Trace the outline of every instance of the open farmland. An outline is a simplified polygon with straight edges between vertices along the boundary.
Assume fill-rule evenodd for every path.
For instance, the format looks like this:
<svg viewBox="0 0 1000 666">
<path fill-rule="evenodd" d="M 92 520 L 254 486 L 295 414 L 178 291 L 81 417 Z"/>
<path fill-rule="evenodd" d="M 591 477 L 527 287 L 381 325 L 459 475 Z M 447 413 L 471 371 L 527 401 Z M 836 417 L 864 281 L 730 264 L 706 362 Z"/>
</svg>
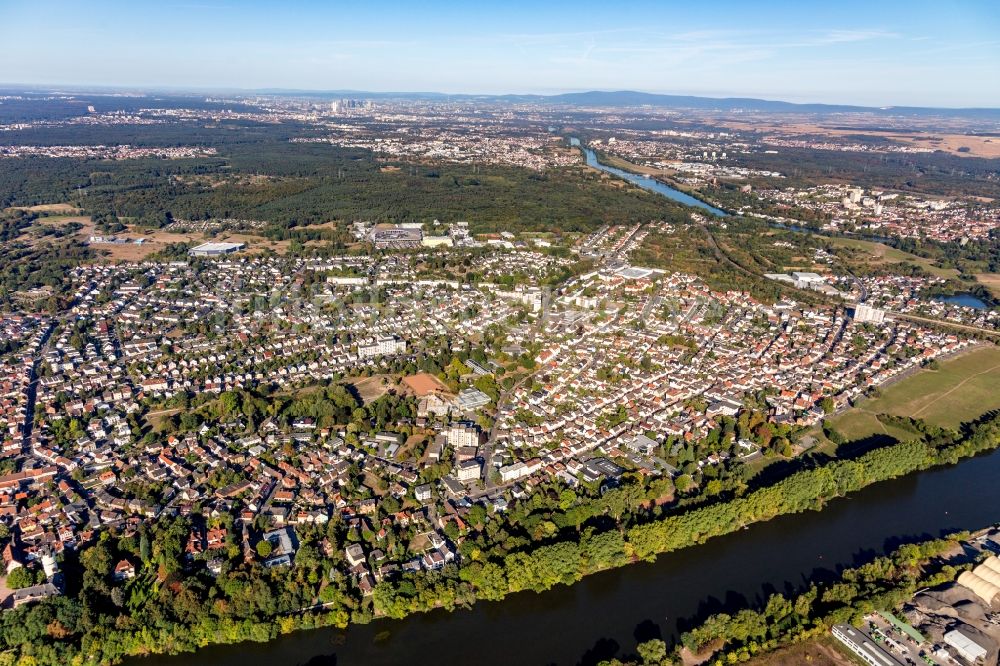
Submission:
<svg viewBox="0 0 1000 666">
<path fill-rule="evenodd" d="M 1000 275 L 993 273 L 984 273 L 976 275 L 976 280 L 988 289 L 996 297 L 1000 298 Z"/>
<path fill-rule="evenodd" d="M 885 434 L 900 439 L 906 437 L 906 432 L 886 428 L 874 416 L 883 413 L 920 418 L 939 426 L 953 428 L 1000 407 L 1000 348 L 990 345 L 941 363 L 939 370 L 924 370 L 885 389 L 879 398 L 864 402 L 860 406 L 832 419 L 831 424 L 849 440 L 861 439 L 872 435 Z"/>
</svg>

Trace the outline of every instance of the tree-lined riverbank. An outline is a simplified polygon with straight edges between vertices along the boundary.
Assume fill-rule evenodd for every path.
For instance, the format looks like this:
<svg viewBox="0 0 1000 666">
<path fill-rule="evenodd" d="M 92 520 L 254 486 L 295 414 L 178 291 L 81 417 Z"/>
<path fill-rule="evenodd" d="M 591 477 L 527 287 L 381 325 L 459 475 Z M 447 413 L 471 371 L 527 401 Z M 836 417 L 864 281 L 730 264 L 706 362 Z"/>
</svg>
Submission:
<svg viewBox="0 0 1000 666">
<path fill-rule="evenodd" d="M 210 649 L 182 659 L 184 663 L 263 663 L 267 659 L 336 653 L 349 664 L 360 658 L 377 663 L 396 663 L 403 644 L 423 645 L 434 638 L 456 640 L 463 632 L 484 630 L 483 622 L 516 626 L 502 631 L 529 632 L 527 639 L 498 649 L 497 655 L 538 655 L 544 662 L 552 651 L 566 656 L 570 645 L 587 641 L 582 631 L 591 631 L 590 637 L 606 635 L 602 626 L 614 622 L 603 607 L 602 598 L 659 626 L 665 613 L 673 636 L 691 627 L 669 613 L 670 606 L 680 603 L 687 614 L 726 608 L 725 594 L 759 589 L 756 574 L 763 572 L 773 584 L 788 580 L 803 562 L 782 562 L 792 554 L 801 557 L 814 548 L 823 548 L 829 555 L 812 556 L 813 567 L 835 566 L 856 556 L 856 548 L 883 548 L 888 539 L 916 540 L 910 534 L 933 534 L 989 523 L 987 503 L 996 502 L 985 482 L 1000 472 L 998 455 L 927 473 L 935 486 L 911 498 L 923 475 L 912 475 L 889 484 L 903 492 L 901 507 L 857 515 L 868 498 L 884 499 L 878 485 L 855 496 L 861 504 L 838 502 L 822 514 L 803 514 L 743 531 L 741 521 L 729 522 L 728 529 L 708 527 L 716 517 L 747 511 L 761 521 L 776 514 L 766 503 L 778 497 L 781 510 L 796 511 L 824 506 L 830 498 L 889 479 L 996 448 L 999 440 L 996 419 L 983 422 L 960 439 L 932 429 L 920 440 L 877 449 L 857 458 L 798 472 L 777 485 L 749 493 L 746 497 L 697 508 L 679 516 L 635 526 L 616 537 L 593 533 L 575 542 L 555 542 L 479 568 L 477 574 L 432 574 L 396 593 L 379 592 L 375 602 L 387 612 L 404 613 L 454 604 L 475 578 L 482 586 L 471 586 L 472 593 L 485 600 L 490 589 L 498 596 L 520 589 L 555 587 L 544 595 L 512 594 L 501 603 L 479 603 L 472 612 L 419 614 L 399 623 L 382 621 L 331 634 L 330 630 L 291 635 L 267 646 Z M 573 581 L 584 575 L 573 571 L 570 564 L 585 565 L 596 552 L 611 555 L 638 546 L 646 556 L 655 548 L 671 550 L 678 542 L 671 537 L 659 541 L 666 525 L 681 526 L 690 538 L 705 540 L 715 533 L 735 532 L 717 540 L 721 543 L 682 549 L 651 564 L 606 571 L 574 587 L 559 586 L 560 574 Z M 564 635 L 531 633 L 529 618 L 534 624 L 554 622 L 561 628 L 579 627 L 581 634 L 563 647 Z M 941 494 L 965 483 L 974 491 L 948 498 Z M 742 548 L 736 541 L 757 538 L 757 548 Z M 811 542 L 793 546 L 780 540 L 796 539 L 796 533 Z M 623 550 L 601 550 L 596 544 L 620 543 Z M 138 662 L 154 665 L 180 662 L 155 659 Z M 507 568 L 516 565 L 523 570 L 510 579 Z M 483 584 L 492 570 L 494 588 Z M 905 505 L 910 501 L 928 505 L 918 508 Z M 855 544 L 852 538 L 864 536 L 869 540 Z M 774 557 L 773 567 L 761 558 Z M 775 541 L 770 548 L 758 541 Z M 665 578 L 667 590 L 656 583 Z M 638 584 L 623 583 L 634 576 Z M 943 506 L 956 514 L 952 520 Z M 330 641 L 346 641 L 338 647 Z M 978 477 L 964 482 L 959 477 Z"/>
</svg>

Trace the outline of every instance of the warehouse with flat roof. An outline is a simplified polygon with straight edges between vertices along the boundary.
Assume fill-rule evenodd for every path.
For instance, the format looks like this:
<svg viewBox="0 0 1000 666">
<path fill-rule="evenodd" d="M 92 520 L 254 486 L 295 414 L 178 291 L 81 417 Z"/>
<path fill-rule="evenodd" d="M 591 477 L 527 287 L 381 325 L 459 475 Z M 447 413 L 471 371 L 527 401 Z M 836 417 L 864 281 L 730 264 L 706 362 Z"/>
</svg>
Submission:
<svg viewBox="0 0 1000 666">
<path fill-rule="evenodd" d="M 189 250 L 189 256 L 204 257 L 219 256 L 239 251 L 245 247 L 246 243 L 218 242 L 206 242 Z"/>
<path fill-rule="evenodd" d="M 377 227 L 371 232 L 370 237 L 377 249 L 399 249 L 420 247 L 423 237 L 422 230 L 416 229 L 392 226 L 394 227 Z"/>
<path fill-rule="evenodd" d="M 975 663 L 982 660 L 987 656 L 988 652 L 985 648 L 958 630 L 952 630 L 944 634 L 944 639 L 945 643 L 955 649 L 962 658 L 970 662 Z"/>
<path fill-rule="evenodd" d="M 871 640 L 869 636 L 860 630 L 846 624 L 836 624 L 830 633 L 863 661 L 871 666 L 899 666 L 899 662 Z"/>
</svg>

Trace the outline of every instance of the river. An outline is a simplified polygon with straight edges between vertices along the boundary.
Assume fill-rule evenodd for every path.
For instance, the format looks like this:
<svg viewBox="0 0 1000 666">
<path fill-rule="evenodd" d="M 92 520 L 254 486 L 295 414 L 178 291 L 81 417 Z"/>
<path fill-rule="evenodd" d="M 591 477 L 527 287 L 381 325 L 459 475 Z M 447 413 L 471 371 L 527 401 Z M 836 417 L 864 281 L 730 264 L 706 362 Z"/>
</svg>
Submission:
<svg viewBox="0 0 1000 666">
<path fill-rule="evenodd" d="M 681 204 L 700 208 L 716 216 L 725 217 L 727 213 L 681 191 L 671 187 L 660 181 L 601 163 L 594 151 L 581 145 L 578 139 L 572 137 L 571 145 L 582 147 L 587 165 L 612 174 L 644 189 L 655 192 Z"/>
<path fill-rule="evenodd" d="M 544 594 L 518 593 L 501 602 L 481 602 L 469 610 L 420 614 L 398 621 L 382 620 L 341 630 L 323 629 L 294 633 L 269 643 L 208 647 L 194 654 L 131 660 L 128 666 L 337 666 L 454 663 L 490 666 L 594 663 L 618 654 L 634 653 L 636 643 L 656 636 L 672 640 L 696 618 L 749 601 L 761 604 L 772 591 L 795 592 L 813 576 L 830 576 L 836 570 L 890 551 L 899 545 L 959 529 L 975 529 L 1000 519 L 1000 451 L 945 467 L 872 486 L 849 497 L 832 501 L 823 511 L 783 516 L 657 559 L 590 576 L 573 586 L 561 586 Z"/>
</svg>

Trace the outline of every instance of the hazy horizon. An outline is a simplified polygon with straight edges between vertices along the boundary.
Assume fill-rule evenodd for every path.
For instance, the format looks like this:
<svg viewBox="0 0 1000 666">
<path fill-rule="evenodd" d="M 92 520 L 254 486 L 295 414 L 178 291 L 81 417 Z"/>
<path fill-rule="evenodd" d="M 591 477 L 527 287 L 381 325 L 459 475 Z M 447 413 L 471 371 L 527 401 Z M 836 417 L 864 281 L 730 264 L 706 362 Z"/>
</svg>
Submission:
<svg viewBox="0 0 1000 666">
<path fill-rule="evenodd" d="M 168 2 L 148 5 L 115 0 L 31 2 L 17 0 L 0 5 L 0 70 L 12 86 L 137 88 L 153 90 L 252 90 L 435 92 L 446 94 L 557 94 L 565 92 L 626 90 L 709 97 L 746 97 L 793 102 L 871 106 L 1000 107 L 1000 14 L 992 3 L 973 0 L 942 5 L 924 2 L 861 3 L 854 0 L 823 7 L 804 7 L 787 1 L 751 6 L 729 1 L 692 7 L 638 1 L 619 6 L 590 2 L 553 2 L 541 7 L 515 1 L 496 7 L 434 1 L 419 7 L 393 2 L 373 6 L 300 2 L 276 5 L 264 2 Z"/>
<path fill-rule="evenodd" d="M 160 94 L 175 95 L 254 94 L 293 97 L 297 95 L 319 96 L 328 95 L 366 95 L 407 98 L 421 96 L 464 97 L 478 97 L 485 98 L 531 96 L 544 98 L 572 94 L 595 93 L 629 93 L 725 100 L 730 99 L 750 99 L 807 106 L 821 105 L 828 106 L 851 106 L 874 109 L 913 108 L 940 109 L 944 111 L 977 110 L 1000 110 L 1000 103 L 994 106 L 954 106 L 915 104 L 857 104 L 849 102 L 801 100 L 774 96 L 764 96 L 729 94 L 722 92 L 716 94 L 669 91 L 659 91 L 632 89 L 603 89 L 589 88 L 536 91 L 531 92 L 517 91 L 485 92 L 474 93 L 464 92 L 445 92 L 434 90 L 368 90 L 348 88 L 291 88 L 273 87 L 245 88 L 218 86 L 149 86 L 102 84 L 49 84 L 0 81 L 0 89 L 58 93 L 87 93 L 111 96 L 123 94 L 150 95 Z"/>
</svg>

